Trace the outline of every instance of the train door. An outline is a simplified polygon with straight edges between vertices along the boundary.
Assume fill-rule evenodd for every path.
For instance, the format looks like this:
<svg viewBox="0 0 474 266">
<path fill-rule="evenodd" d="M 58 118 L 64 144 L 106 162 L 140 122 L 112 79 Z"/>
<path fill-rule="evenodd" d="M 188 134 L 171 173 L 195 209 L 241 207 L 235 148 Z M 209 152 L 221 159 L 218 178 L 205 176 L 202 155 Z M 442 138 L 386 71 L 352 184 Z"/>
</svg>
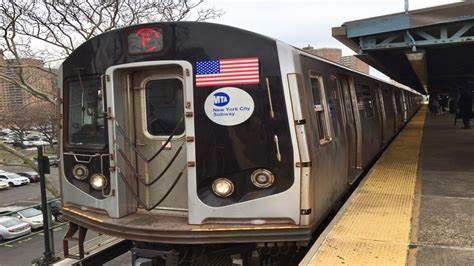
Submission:
<svg viewBox="0 0 474 266">
<path fill-rule="evenodd" d="M 408 110 L 406 97 L 405 92 L 406 91 L 402 91 L 401 94 L 401 103 L 403 118 L 403 122 L 407 122 L 408 119 L 407 114 Z"/>
<path fill-rule="evenodd" d="M 382 87 L 382 95 L 385 108 L 386 118 L 386 131 L 387 141 L 395 134 L 396 130 L 395 113 L 393 104 L 394 104 L 392 95 L 392 91 L 391 87 Z"/>
<path fill-rule="evenodd" d="M 399 131 L 397 130 L 399 129 L 401 124 L 400 120 L 401 112 L 400 114 L 399 102 L 397 99 L 398 95 L 397 93 L 393 88 L 392 91 L 392 99 L 394 110 L 394 121 L 395 131 Z"/>
<path fill-rule="evenodd" d="M 339 82 L 339 87 L 342 93 L 340 93 L 342 96 L 343 115 L 344 119 L 345 133 L 347 137 L 348 149 L 347 148 L 348 154 L 348 183 L 352 183 L 357 178 L 360 173 L 360 170 L 358 170 L 358 161 L 357 163 L 358 150 L 357 139 L 358 139 L 356 119 L 354 109 L 353 103 L 351 95 L 351 86 L 352 80 L 345 76 L 339 76 L 338 80 Z"/>
<path fill-rule="evenodd" d="M 381 122 L 380 124 L 381 128 L 380 127 L 381 135 L 381 146 L 382 146 L 386 143 L 387 139 L 386 128 L 386 122 L 387 120 L 385 108 L 384 101 L 382 93 L 382 88 L 379 84 L 376 88 L 375 93 L 376 102 L 379 109 L 380 110 L 379 114 L 379 118 Z"/>
<path fill-rule="evenodd" d="M 398 129 L 399 129 L 403 126 L 404 120 L 404 107 L 402 97 L 402 92 L 399 90 L 395 92 L 395 96 L 397 104 L 398 112 Z"/>
<path fill-rule="evenodd" d="M 181 178 L 171 194 L 167 196 L 168 191 L 185 169 L 186 164 L 184 114 L 184 82 L 181 75 L 182 69 L 175 66 L 165 66 L 165 67 L 148 70 L 136 71 L 131 74 L 133 97 L 135 145 L 137 153 L 136 160 L 136 171 L 143 181 L 139 187 L 143 188 L 140 196 L 149 208 L 161 201 L 159 208 L 187 210 L 187 197 L 181 196 L 187 194 L 187 187 L 186 178 Z"/>
</svg>

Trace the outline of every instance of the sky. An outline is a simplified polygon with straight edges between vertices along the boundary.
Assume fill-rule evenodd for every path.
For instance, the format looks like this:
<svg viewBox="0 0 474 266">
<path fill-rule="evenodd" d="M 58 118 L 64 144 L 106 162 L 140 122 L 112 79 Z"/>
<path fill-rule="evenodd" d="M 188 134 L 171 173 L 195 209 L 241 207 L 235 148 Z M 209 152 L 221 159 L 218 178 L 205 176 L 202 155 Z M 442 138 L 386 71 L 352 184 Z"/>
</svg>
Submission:
<svg viewBox="0 0 474 266">
<path fill-rule="evenodd" d="M 285 42 L 298 47 L 310 45 L 317 48 L 328 47 L 336 47 L 343 49 L 343 55 L 349 55 L 355 53 L 332 37 L 330 28 L 342 25 L 344 22 L 371 17 L 400 12 L 404 12 L 405 0 L 205 0 L 205 4 L 222 10 L 226 13 L 221 17 L 210 22 L 229 25 L 253 31 Z M 457 0 L 409 0 L 409 9 L 411 10 L 451 3 L 461 2 Z M 378 71 L 371 69 L 371 74 L 383 79 L 389 79 Z"/>
</svg>

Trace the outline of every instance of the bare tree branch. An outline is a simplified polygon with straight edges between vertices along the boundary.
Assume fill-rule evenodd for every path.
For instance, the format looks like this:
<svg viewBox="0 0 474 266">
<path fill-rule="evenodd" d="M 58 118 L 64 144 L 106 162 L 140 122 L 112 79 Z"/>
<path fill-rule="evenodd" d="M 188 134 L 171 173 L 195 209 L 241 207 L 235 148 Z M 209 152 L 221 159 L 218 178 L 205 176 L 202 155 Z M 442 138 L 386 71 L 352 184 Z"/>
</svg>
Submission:
<svg viewBox="0 0 474 266">
<path fill-rule="evenodd" d="M 0 73 L 0 83 L 3 82 L 28 93 L 42 103 L 57 104 L 55 83 L 51 82 L 47 86 L 36 77 L 46 75 L 52 80 L 57 78 L 57 73 L 51 66 L 57 65 L 74 51 L 79 45 L 92 38 L 107 31 L 140 23 L 181 21 L 185 20 L 202 21 L 213 19 L 221 16 L 224 11 L 209 7 L 203 7 L 204 0 L 0 0 Z M 4 150 L 26 162 L 32 169 L 37 166 L 23 154 L 0 142 L 0 149 Z M 7 114 L 0 114 L 0 120 L 4 119 Z"/>
<path fill-rule="evenodd" d="M 19 167 L 23 167 L 26 165 L 17 163 L 12 163 L 1 161 L 0 160 L 0 165 L 7 166 Z"/>
</svg>

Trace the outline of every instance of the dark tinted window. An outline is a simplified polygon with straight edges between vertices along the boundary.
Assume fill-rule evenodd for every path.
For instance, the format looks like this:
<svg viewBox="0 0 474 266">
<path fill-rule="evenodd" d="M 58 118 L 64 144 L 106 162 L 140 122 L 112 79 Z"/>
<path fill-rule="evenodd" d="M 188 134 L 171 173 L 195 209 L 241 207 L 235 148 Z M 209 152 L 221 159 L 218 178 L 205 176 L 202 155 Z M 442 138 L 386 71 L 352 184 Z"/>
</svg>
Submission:
<svg viewBox="0 0 474 266">
<path fill-rule="evenodd" d="M 316 77 L 311 77 L 310 79 L 312 95 L 313 95 L 313 101 L 314 105 L 321 105 L 321 100 L 320 89 L 321 91 L 319 79 Z"/>
<path fill-rule="evenodd" d="M 148 82 L 145 87 L 146 93 L 147 130 L 151 135 L 158 136 L 166 136 L 171 134 L 176 127 L 174 135 L 178 135 L 184 133 L 184 124 L 183 115 L 184 111 L 183 94 L 183 89 L 182 82 L 177 79 L 162 79 L 158 80 L 153 80 Z"/>
</svg>

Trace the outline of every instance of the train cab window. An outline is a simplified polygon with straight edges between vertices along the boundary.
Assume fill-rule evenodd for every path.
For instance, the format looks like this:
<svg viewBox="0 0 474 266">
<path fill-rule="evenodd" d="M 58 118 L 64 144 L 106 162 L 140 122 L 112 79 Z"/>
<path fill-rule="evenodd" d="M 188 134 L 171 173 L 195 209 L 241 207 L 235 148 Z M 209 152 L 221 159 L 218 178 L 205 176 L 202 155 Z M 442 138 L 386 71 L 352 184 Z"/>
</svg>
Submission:
<svg viewBox="0 0 474 266">
<path fill-rule="evenodd" d="M 324 87 L 323 77 L 321 75 L 310 72 L 310 83 L 313 99 L 313 108 L 316 116 L 316 120 L 319 140 L 321 145 L 331 141 L 330 129 L 329 127 L 326 101 L 326 97 Z"/>
<path fill-rule="evenodd" d="M 154 136 L 160 136 L 179 135 L 184 132 L 184 119 L 182 119 L 184 114 L 183 91 L 183 85 L 180 79 L 159 79 L 148 81 L 145 86 L 146 118 L 146 125 L 148 133 Z"/>
<path fill-rule="evenodd" d="M 71 145 L 82 146 L 90 145 L 101 146 L 105 145 L 105 119 L 103 105 L 103 96 L 101 83 L 99 78 L 78 78 L 80 79 L 68 83 L 68 140 Z"/>
</svg>

